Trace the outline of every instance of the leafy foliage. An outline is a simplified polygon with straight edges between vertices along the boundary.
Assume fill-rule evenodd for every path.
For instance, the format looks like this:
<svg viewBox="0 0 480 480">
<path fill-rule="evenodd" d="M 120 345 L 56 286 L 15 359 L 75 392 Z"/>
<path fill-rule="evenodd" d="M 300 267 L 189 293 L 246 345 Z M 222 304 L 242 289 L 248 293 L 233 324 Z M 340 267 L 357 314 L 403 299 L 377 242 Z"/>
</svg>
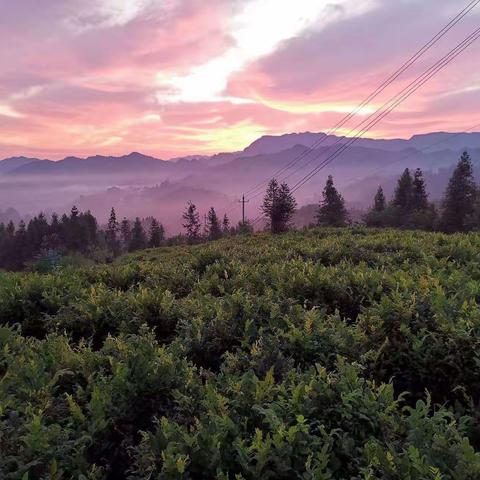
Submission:
<svg viewBox="0 0 480 480">
<path fill-rule="evenodd" d="M 224 238 L 206 245 L 169 247 L 137 252 L 109 265 L 63 269 L 47 274 L 0 273 L 0 415 L 0 478 L 61 479 L 370 479 L 457 480 L 480 478 L 480 417 L 477 406 L 480 399 L 480 269 L 478 265 L 480 234 L 455 234 L 359 229 L 320 229 L 275 236 L 265 234 Z"/>
</svg>

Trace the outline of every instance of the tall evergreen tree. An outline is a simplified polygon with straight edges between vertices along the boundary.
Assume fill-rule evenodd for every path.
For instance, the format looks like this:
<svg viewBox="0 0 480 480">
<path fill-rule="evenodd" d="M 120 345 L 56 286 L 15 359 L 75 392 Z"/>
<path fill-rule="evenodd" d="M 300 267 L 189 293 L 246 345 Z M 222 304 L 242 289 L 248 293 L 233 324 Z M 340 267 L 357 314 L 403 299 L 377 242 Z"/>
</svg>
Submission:
<svg viewBox="0 0 480 480">
<path fill-rule="evenodd" d="M 17 231 L 16 230 L 14 238 L 15 242 L 15 249 L 16 253 L 13 264 L 14 264 L 16 269 L 22 268 L 23 264 L 27 260 L 28 256 L 28 243 L 26 227 L 25 223 L 22 219 L 19 223 Z"/>
<path fill-rule="evenodd" d="M 183 226 L 185 228 L 187 237 L 189 243 L 195 243 L 199 241 L 200 237 L 201 223 L 200 225 L 199 214 L 195 206 L 190 200 L 182 216 L 184 221 Z"/>
<path fill-rule="evenodd" d="M 164 230 L 163 225 L 158 222 L 155 218 L 152 218 L 150 226 L 148 246 L 151 248 L 156 248 L 160 247 L 164 240 Z"/>
<path fill-rule="evenodd" d="M 107 246 L 111 253 L 115 256 L 119 255 L 120 248 L 120 244 L 118 238 L 119 225 L 116 217 L 116 213 L 114 208 L 112 207 L 105 234 Z"/>
<path fill-rule="evenodd" d="M 208 240 L 216 240 L 220 238 L 222 234 L 221 226 L 214 208 L 212 206 L 207 214 Z"/>
<path fill-rule="evenodd" d="M 423 177 L 423 173 L 421 169 L 417 168 L 415 172 L 413 181 L 412 186 L 411 210 L 416 211 L 422 211 L 428 209 L 428 195 L 426 189 L 425 181 Z"/>
<path fill-rule="evenodd" d="M 44 241 L 48 236 L 50 232 L 50 227 L 46 218 L 44 214 L 40 212 L 40 214 L 29 221 L 27 229 L 27 248 L 28 252 L 27 255 L 31 257 L 40 251 L 41 248 Z"/>
<path fill-rule="evenodd" d="M 120 240 L 122 248 L 126 251 L 128 251 L 130 245 L 131 239 L 131 230 L 130 221 L 125 217 L 124 217 L 120 225 Z"/>
<path fill-rule="evenodd" d="M 477 194 L 477 188 L 474 180 L 472 163 L 468 153 L 464 151 L 450 179 L 444 196 L 443 207 L 441 222 L 442 229 L 447 232 L 464 231 L 466 227 L 465 223 L 468 217 L 472 215 L 474 211 L 474 207 Z"/>
<path fill-rule="evenodd" d="M 79 215 L 79 211 L 77 207 L 73 205 L 70 214 L 69 218 L 65 214 L 62 218 L 62 239 L 64 243 L 66 250 L 71 251 L 80 251 L 84 245 L 82 235 L 80 222 Z"/>
<path fill-rule="evenodd" d="M 225 213 L 223 218 L 222 225 L 222 234 L 225 236 L 229 235 L 231 227 L 230 226 L 230 221 L 226 213 Z"/>
<path fill-rule="evenodd" d="M 59 218 L 57 213 L 53 212 L 55 213 L 52 213 L 50 227 L 50 233 L 54 233 L 59 234 L 60 226 Z"/>
<path fill-rule="evenodd" d="M 374 202 L 372 207 L 364 217 L 365 224 L 369 227 L 381 227 L 385 226 L 388 222 L 388 211 L 385 196 L 383 190 L 381 186 L 379 186 L 376 193 L 374 198 Z"/>
<path fill-rule="evenodd" d="M 15 226 L 12 220 L 10 220 L 6 228 L 6 233 L 8 237 L 13 238 L 15 234 Z"/>
<path fill-rule="evenodd" d="M 136 217 L 132 228 L 131 235 L 131 239 L 129 249 L 129 251 L 133 251 L 140 250 L 146 248 L 147 244 L 147 240 L 145 232 L 141 221 L 139 217 Z"/>
<path fill-rule="evenodd" d="M 59 249 L 62 244 L 61 237 L 61 227 L 58 215 L 59 214 L 53 213 L 51 217 L 51 220 L 49 228 L 49 233 L 47 238 L 44 242 L 43 248 L 50 250 L 55 250 Z"/>
<path fill-rule="evenodd" d="M 412 197 L 413 187 L 413 182 L 410 171 L 407 167 L 398 181 L 397 185 L 392 202 L 392 205 L 396 207 L 401 209 L 405 212 L 411 212 Z"/>
<path fill-rule="evenodd" d="M 272 233 L 281 233 L 287 230 L 296 208 L 296 203 L 295 199 L 291 193 L 289 188 L 286 183 L 279 184 L 276 179 L 271 179 L 268 185 L 261 209 L 264 215 L 269 219 L 270 229 Z"/>
<path fill-rule="evenodd" d="M 379 186 L 375 196 L 374 199 L 374 203 L 373 210 L 377 212 L 382 212 L 385 210 L 386 206 L 386 201 L 383 190 L 381 186 Z"/>
<path fill-rule="evenodd" d="M 79 211 L 77 207 L 74 205 L 71 210 L 70 218 L 71 220 L 75 220 L 78 216 L 79 215 Z"/>
<path fill-rule="evenodd" d="M 317 222 L 319 226 L 345 227 L 347 223 L 348 216 L 343 197 L 336 189 L 333 182 L 333 177 L 329 175 L 322 194 L 323 198 L 317 214 Z"/>
</svg>

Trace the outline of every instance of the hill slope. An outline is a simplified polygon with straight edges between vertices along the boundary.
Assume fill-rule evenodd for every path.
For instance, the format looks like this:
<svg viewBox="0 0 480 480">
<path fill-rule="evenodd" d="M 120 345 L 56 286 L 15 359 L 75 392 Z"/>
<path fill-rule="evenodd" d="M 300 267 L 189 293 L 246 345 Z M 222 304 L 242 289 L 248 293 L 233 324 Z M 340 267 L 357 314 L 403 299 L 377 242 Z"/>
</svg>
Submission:
<svg viewBox="0 0 480 480">
<path fill-rule="evenodd" d="M 363 478 L 459 479 L 480 478 L 479 418 L 475 409 L 480 395 L 480 333 L 478 257 L 480 234 L 445 236 L 440 234 L 361 230 L 313 230 L 274 238 L 266 234 L 223 240 L 203 246 L 162 248 L 125 257 L 116 264 L 86 269 L 60 271 L 53 275 L 0 274 L 0 317 L 12 326 L 0 328 L 0 400 L 1 478 L 46 478 L 55 470 L 60 478 L 264 479 Z"/>
</svg>

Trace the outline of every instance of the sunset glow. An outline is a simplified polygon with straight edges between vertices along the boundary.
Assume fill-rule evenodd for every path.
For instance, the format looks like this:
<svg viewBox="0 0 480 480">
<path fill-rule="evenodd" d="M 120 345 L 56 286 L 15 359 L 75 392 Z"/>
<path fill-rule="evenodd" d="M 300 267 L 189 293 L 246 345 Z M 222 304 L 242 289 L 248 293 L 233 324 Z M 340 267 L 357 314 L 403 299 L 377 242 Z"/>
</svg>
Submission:
<svg viewBox="0 0 480 480">
<path fill-rule="evenodd" d="M 163 158 L 241 149 L 263 134 L 279 134 L 296 131 L 326 131 L 351 110 L 458 12 L 461 6 L 450 0 L 242 0 L 64 0 L 3 1 L 0 23 L 0 65 L 0 156 L 27 155 L 58 159 L 67 155 L 120 154 L 135 150 Z M 480 47 L 476 44 L 372 132 L 371 136 L 404 136 L 437 130 L 465 129 L 478 118 L 480 99 Z M 480 19 L 480 7 L 454 29 L 388 92 L 360 112 L 360 117 L 373 112 L 386 99 L 473 30 Z"/>
</svg>

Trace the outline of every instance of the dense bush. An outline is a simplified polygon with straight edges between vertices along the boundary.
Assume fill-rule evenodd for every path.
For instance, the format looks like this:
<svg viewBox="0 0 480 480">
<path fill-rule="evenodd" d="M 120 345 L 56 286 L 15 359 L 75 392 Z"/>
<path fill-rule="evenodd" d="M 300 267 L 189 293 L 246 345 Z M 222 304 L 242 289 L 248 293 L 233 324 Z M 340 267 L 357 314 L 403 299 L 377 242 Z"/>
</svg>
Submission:
<svg viewBox="0 0 480 480">
<path fill-rule="evenodd" d="M 266 234 L 231 238 L 201 246 L 179 246 L 139 252 L 108 266 L 63 267 L 53 274 L 0 274 L 0 465 L 0 478 L 11 479 L 428 479 L 480 479 L 480 306 L 480 234 L 448 236 L 423 232 L 321 229 L 275 237 Z"/>
</svg>

